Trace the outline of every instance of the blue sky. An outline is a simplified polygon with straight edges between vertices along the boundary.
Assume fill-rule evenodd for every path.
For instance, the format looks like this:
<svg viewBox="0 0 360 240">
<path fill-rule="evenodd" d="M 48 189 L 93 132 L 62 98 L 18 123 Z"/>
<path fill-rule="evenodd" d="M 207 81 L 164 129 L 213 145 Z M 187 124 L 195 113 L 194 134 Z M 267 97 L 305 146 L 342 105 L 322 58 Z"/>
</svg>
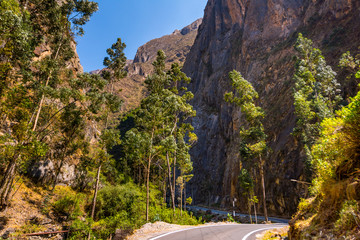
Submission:
<svg viewBox="0 0 360 240">
<path fill-rule="evenodd" d="M 106 50 L 120 37 L 127 46 L 125 53 L 128 59 L 133 59 L 136 53 L 136 49 L 150 40 L 172 33 L 176 29 L 181 29 L 199 18 L 203 17 L 204 9 L 208 0 L 96 0 L 99 4 L 99 11 L 93 15 L 90 21 L 85 25 L 85 35 L 76 39 L 78 44 L 77 49 L 80 59 L 85 71 L 89 71 L 103 68 L 102 62 L 106 54 Z"/>
</svg>

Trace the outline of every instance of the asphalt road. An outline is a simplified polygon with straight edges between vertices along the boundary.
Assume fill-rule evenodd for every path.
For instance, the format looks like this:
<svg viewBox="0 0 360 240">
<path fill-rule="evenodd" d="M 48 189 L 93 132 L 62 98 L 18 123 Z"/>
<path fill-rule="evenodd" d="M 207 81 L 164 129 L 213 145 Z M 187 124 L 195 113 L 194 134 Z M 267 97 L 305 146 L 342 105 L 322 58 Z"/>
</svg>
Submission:
<svg viewBox="0 0 360 240">
<path fill-rule="evenodd" d="M 225 215 L 225 216 L 229 213 L 231 216 L 232 214 L 232 212 L 223 211 L 219 210 L 215 210 L 202 207 L 195 206 L 191 206 L 188 208 L 195 210 L 200 210 L 204 211 L 211 210 L 213 214 L 214 213 L 216 214 Z M 284 223 L 286 224 L 290 221 L 286 219 L 285 219 L 270 217 L 269 216 L 268 220 L 274 223 Z M 244 214 L 236 213 L 235 212 L 236 216 L 247 217 L 250 215 Z M 265 221 L 265 217 L 261 216 L 257 216 L 258 220 L 261 221 Z M 252 217 L 253 221 L 255 221 L 255 217 L 253 214 Z"/>
<path fill-rule="evenodd" d="M 232 224 L 230 225 L 208 226 L 199 227 L 190 229 L 186 229 L 168 233 L 155 237 L 148 239 L 151 240 L 254 240 L 256 235 L 264 231 L 275 228 L 281 228 L 287 226 L 286 224 L 271 224 L 267 225 L 261 224 Z"/>
</svg>

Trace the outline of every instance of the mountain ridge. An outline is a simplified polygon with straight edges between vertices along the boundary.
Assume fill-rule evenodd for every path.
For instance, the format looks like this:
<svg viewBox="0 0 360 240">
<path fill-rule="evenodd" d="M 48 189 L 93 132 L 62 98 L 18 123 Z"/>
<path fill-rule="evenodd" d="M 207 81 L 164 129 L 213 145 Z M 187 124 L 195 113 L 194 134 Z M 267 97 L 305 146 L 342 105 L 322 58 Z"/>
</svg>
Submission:
<svg viewBox="0 0 360 240">
<path fill-rule="evenodd" d="M 167 57 L 165 66 L 170 67 L 172 63 L 178 62 L 181 66 L 184 62 L 187 55 L 188 54 L 197 34 L 197 30 L 203 20 L 200 18 L 187 26 L 179 30 L 175 30 L 173 33 L 151 40 L 138 48 L 136 55 L 134 60 L 128 60 L 125 70 L 128 72 L 128 76 L 115 85 L 115 90 L 120 91 L 119 94 L 124 100 L 123 109 L 124 112 L 135 108 L 139 105 L 141 100 L 146 96 L 146 92 L 144 82 L 147 76 L 152 73 L 153 69 L 152 62 L 155 61 L 158 50 L 162 49 L 165 53 Z"/>
<path fill-rule="evenodd" d="M 267 115 L 265 127 L 272 150 L 266 158 L 266 176 L 267 202 L 270 213 L 274 215 L 291 216 L 296 210 L 299 198 L 307 195 L 307 187 L 290 181 L 294 179 L 306 181 L 303 159 L 305 154 L 301 149 L 300 143 L 291 135 L 295 122 L 292 92 L 293 84 L 292 78 L 295 62 L 293 58 L 295 54 L 293 47 L 298 33 L 302 32 L 307 37 L 313 39 L 317 47 L 321 48 L 333 67 L 337 67 L 339 58 L 342 53 L 349 50 L 355 51 L 359 45 L 359 1 L 347 0 L 336 1 L 328 0 L 318 2 L 303 0 L 276 0 L 257 0 L 253 1 L 239 0 L 209 0 L 205 10 L 203 22 L 199 29 L 198 35 L 184 65 L 184 71 L 192 80 L 188 88 L 195 96 L 192 102 L 197 113 L 192 122 L 199 139 L 191 154 L 194 162 L 194 177 L 190 184 L 189 191 L 196 203 L 206 203 L 230 207 L 233 198 L 242 198 L 238 191 L 237 178 L 241 167 L 250 164 L 241 160 L 237 146 L 239 128 L 242 123 L 240 111 L 223 101 L 224 92 L 231 90 L 228 74 L 233 69 L 241 72 L 243 76 L 253 84 L 260 96 L 258 103 L 263 107 Z M 351 92 L 354 85 L 346 83 L 343 89 L 344 93 Z M 247 211 L 245 204 L 241 203 L 247 200 L 243 199 L 237 203 L 243 211 Z M 260 184 L 256 184 L 255 194 L 261 196 Z"/>
</svg>

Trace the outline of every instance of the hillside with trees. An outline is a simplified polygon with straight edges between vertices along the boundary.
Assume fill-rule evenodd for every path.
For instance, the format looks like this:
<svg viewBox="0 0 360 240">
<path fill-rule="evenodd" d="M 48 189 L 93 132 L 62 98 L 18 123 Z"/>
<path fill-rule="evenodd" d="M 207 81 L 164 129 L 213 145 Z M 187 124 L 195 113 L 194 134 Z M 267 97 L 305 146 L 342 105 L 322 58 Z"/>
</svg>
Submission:
<svg viewBox="0 0 360 240">
<path fill-rule="evenodd" d="M 107 51 L 104 60 L 105 69 L 99 74 L 83 73 L 76 52 L 74 38 L 84 34 L 83 26 L 98 9 L 97 2 L 77 0 L 60 2 L 35 0 L 31 1 L 3 0 L 0 6 L 1 53 L 0 132 L 0 183 L 1 237 L 22 236 L 29 233 L 67 229 L 69 239 L 108 238 L 114 234 L 116 229 L 124 229 L 125 234 L 154 219 L 183 224 L 196 224 L 200 221 L 175 206 L 175 192 L 181 188 L 181 202 L 186 202 L 185 185 L 191 179 L 192 164 L 188 151 L 196 139 L 190 124 L 186 123 L 186 119 L 196 114 L 188 103 L 193 95 L 179 84 L 190 81 L 176 63 L 165 69 L 165 54 L 161 50 L 154 62 L 154 74 L 147 76 L 146 85 L 149 96 L 142 101 L 141 106 L 123 118 L 133 120 L 135 126 L 124 133 L 117 128 L 119 113 L 123 102 L 115 85 L 127 76 L 125 68 L 127 61 L 123 51 L 126 46 L 119 38 Z M 125 149 L 123 162 L 115 161 L 111 153 L 115 146 Z M 171 189 L 171 201 L 166 196 L 167 188 Z M 171 202 L 172 210 L 166 207 Z"/>
<path fill-rule="evenodd" d="M 0 0 L 0 238 L 31 238 L 31 234 L 47 232 L 46 237 L 73 239 L 103 239 L 124 238 L 146 224 L 162 221 L 170 224 L 197 225 L 209 221 L 223 221 L 266 224 L 275 217 L 290 219 L 288 237 L 292 239 L 359 239 L 360 225 L 359 118 L 360 94 L 360 4 L 358 0 L 319 1 L 297 0 L 209 0 L 202 18 L 182 29 L 147 43 L 139 48 L 134 60 L 125 59 L 126 45 L 119 36 L 104 52 L 103 69 L 84 74 L 76 49 L 76 39 L 85 34 L 84 27 L 100 6 L 97 2 L 85 0 Z M 241 212 L 247 216 L 220 216 L 219 210 Z"/>
</svg>

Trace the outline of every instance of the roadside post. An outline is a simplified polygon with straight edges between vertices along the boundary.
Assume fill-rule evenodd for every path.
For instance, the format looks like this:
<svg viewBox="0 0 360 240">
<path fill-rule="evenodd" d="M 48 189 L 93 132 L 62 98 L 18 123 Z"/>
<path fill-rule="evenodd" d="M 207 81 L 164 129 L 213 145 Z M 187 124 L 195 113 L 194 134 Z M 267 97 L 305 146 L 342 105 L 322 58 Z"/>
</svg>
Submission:
<svg viewBox="0 0 360 240">
<path fill-rule="evenodd" d="M 237 200 L 235 197 L 233 200 L 233 217 L 235 217 L 235 203 Z"/>
</svg>

